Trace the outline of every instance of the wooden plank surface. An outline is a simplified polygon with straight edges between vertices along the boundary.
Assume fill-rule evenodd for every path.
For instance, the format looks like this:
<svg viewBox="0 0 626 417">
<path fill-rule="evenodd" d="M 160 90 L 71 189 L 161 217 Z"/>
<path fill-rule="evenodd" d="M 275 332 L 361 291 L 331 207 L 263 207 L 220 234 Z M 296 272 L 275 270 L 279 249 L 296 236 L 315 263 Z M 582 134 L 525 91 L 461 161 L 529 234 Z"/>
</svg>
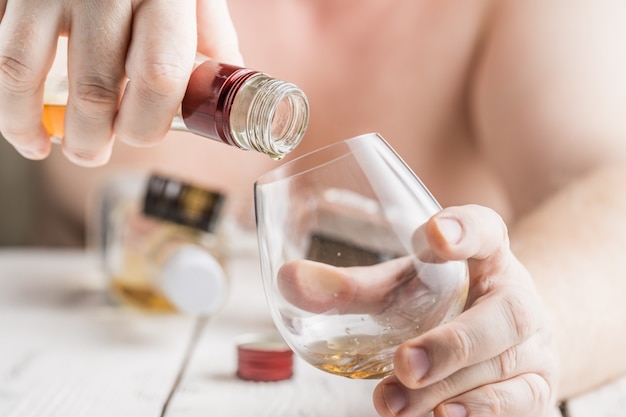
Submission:
<svg viewBox="0 0 626 417">
<path fill-rule="evenodd" d="M 236 377 L 237 363 L 236 344 L 237 338 L 244 334 L 270 332 L 275 330 L 266 304 L 257 258 L 249 257 L 238 259 L 230 265 L 232 287 L 227 304 L 209 323 L 199 342 L 182 381 L 168 408 L 166 417 L 204 417 L 211 415 L 226 417 L 254 416 L 259 417 L 331 417 L 377 417 L 370 395 L 377 381 L 357 381 L 331 375 L 316 369 L 295 357 L 294 376 L 289 380 L 277 382 L 256 382 L 244 381 Z"/>
<path fill-rule="evenodd" d="M 131 417 L 240 417 L 250 415 L 257 417 L 376 417 L 370 395 L 377 381 L 355 381 L 323 373 L 296 358 L 294 378 L 286 381 L 270 383 L 244 381 L 237 378 L 236 338 L 242 334 L 274 330 L 266 304 L 257 259 L 249 254 L 233 261 L 230 266 L 232 288 L 225 307 L 201 327 L 196 319 L 177 315 L 144 315 L 121 308 L 108 299 L 105 282 L 96 262 L 82 251 L 0 250 L 0 416 L 5 417 Z M 571 417 L 626 417 L 626 378 L 569 402 Z"/>
<path fill-rule="evenodd" d="M 145 417 L 231 416 L 305 416 L 367 417 L 376 415 L 371 402 L 372 381 L 352 381 L 324 373 L 296 360 L 294 378 L 276 383 L 259 383 L 240 380 L 236 375 L 236 338 L 243 333 L 273 330 L 273 326 L 266 305 L 256 259 L 237 260 L 231 265 L 232 288 L 225 308 L 208 321 L 195 344 L 191 344 L 198 322 L 194 319 L 173 315 L 143 315 L 120 308 L 108 300 L 105 282 L 93 260 L 80 251 L 0 251 L 0 417 L 60 416 Z M 191 347 L 193 352 L 186 365 L 185 357 Z"/>
<path fill-rule="evenodd" d="M 108 301 L 102 279 L 91 260 L 81 252 L 29 252 L 1 251 L 0 259 L 0 416 L 7 417 L 84 417 L 161 416 L 163 405 L 170 393 L 183 361 L 195 320 L 178 316 L 147 316 L 120 309 Z"/>
</svg>

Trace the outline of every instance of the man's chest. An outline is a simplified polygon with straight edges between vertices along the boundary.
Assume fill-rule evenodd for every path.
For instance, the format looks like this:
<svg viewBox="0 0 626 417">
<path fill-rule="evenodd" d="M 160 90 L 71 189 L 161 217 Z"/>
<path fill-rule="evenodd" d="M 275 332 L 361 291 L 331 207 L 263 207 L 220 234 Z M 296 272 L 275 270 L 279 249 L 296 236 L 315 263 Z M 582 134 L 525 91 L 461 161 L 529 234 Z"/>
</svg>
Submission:
<svg viewBox="0 0 626 417">
<path fill-rule="evenodd" d="M 367 130 L 387 132 L 396 136 L 396 132 L 418 133 L 422 140 L 439 135 L 462 108 L 468 75 L 481 22 L 481 14 L 474 8 L 443 7 L 449 2 L 416 1 L 380 2 L 369 0 L 358 2 L 347 1 L 353 8 L 335 6 L 323 9 L 321 0 L 308 5 L 304 3 L 271 1 L 262 5 L 239 0 L 231 2 L 233 17 L 239 33 L 240 45 L 247 65 L 266 71 L 275 76 L 295 82 L 308 94 L 311 104 L 311 133 L 328 132 L 330 125 L 335 136 L 317 139 L 330 141 Z"/>
<path fill-rule="evenodd" d="M 272 2 L 260 6 L 240 0 L 232 5 L 233 17 L 239 32 L 241 46 L 246 63 L 298 84 L 308 95 L 311 105 L 311 118 L 307 138 L 297 151 L 306 152 L 334 141 L 368 132 L 380 132 L 441 200 L 443 204 L 455 204 L 478 199 L 487 204 L 503 206 L 497 186 L 474 149 L 467 118 L 467 84 L 485 13 L 486 1 L 467 2 L 461 5 L 448 1 L 402 1 L 393 3 L 368 1 L 353 4 L 353 10 L 346 7 L 327 11 L 326 15 L 314 7 L 298 8 L 296 3 Z"/>
</svg>

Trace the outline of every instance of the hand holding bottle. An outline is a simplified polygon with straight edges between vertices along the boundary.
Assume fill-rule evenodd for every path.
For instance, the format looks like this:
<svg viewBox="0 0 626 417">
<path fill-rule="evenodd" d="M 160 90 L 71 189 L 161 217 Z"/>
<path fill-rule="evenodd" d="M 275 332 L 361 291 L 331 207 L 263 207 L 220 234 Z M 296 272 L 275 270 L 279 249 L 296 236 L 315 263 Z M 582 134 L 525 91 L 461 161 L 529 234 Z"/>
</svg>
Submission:
<svg viewBox="0 0 626 417">
<path fill-rule="evenodd" d="M 236 35 L 224 0 L 190 1 L 144 0 L 140 1 L 122 0 L 94 1 L 72 0 L 37 0 L 7 1 L 0 2 L 3 7 L 0 24 L 0 132 L 24 156 L 30 159 L 44 159 L 50 151 L 50 136 L 42 123 L 44 82 L 54 58 L 59 36 L 68 36 L 68 72 L 69 88 L 63 145 L 64 154 L 75 163 L 87 166 L 102 165 L 108 161 L 115 136 L 132 145 L 149 145 L 158 141 L 166 134 L 183 97 L 198 49 L 216 59 L 237 64 L 241 64 Z"/>
</svg>

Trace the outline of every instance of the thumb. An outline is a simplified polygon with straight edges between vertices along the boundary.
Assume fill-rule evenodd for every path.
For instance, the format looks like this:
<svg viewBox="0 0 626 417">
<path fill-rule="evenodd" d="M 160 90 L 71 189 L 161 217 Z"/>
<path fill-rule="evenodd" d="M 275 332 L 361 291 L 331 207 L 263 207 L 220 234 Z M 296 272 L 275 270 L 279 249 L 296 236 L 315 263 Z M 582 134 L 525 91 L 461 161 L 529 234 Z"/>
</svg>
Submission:
<svg viewBox="0 0 626 417">
<path fill-rule="evenodd" d="M 445 208 L 430 218 L 425 227 L 425 237 L 430 247 L 437 256 L 447 260 L 461 260 L 466 259 L 471 260 L 475 267 L 482 264 L 491 267 L 503 267 L 507 261 L 510 253 L 509 246 L 508 230 L 503 220 L 494 210 L 478 205 L 466 205 Z M 421 239 L 416 233 L 414 240 Z"/>
</svg>

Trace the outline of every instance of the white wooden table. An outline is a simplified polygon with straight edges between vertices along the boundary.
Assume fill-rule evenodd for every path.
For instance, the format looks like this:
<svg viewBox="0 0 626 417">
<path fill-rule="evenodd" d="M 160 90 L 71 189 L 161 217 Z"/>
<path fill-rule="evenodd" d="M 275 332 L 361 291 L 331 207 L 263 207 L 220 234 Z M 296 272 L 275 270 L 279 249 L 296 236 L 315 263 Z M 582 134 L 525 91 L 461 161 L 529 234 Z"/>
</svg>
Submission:
<svg viewBox="0 0 626 417">
<path fill-rule="evenodd" d="M 228 302 L 222 311 L 202 326 L 196 319 L 174 315 L 145 315 L 123 309 L 109 301 L 104 280 L 93 258 L 80 251 L 0 251 L 0 417 L 141 417 L 244 416 L 361 417 L 377 416 L 370 401 L 374 381 L 352 381 L 326 374 L 296 360 L 293 379 L 268 383 L 243 381 L 236 377 L 236 337 L 242 334 L 274 329 L 266 307 L 257 261 L 253 259 L 242 259 L 231 264 L 232 288 Z"/>
<path fill-rule="evenodd" d="M 204 324 L 196 319 L 175 315 L 146 315 L 120 308 L 108 300 L 105 280 L 93 258 L 81 251 L 29 250 L 0 250 L 0 417 L 188 417 L 227 416 L 240 417 L 373 417 L 377 415 L 371 403 L 371 392 L 377 381 L 354 381 L 326 374 L 296 359 L 294 377 L 287 381 L 264 383 L 244 381 L 236 377 L 236 337 L 245 333 L 272 330 L 273 326 L 267 310 L 256 257 L 244 257 L 234 260 L 230 266 L 232 288 L 226 307 Z M 626 416 L 626 379 L 599 391 L 572 401 L 570 405 L 571 417 L 611 417 Z"/>
</svg>

